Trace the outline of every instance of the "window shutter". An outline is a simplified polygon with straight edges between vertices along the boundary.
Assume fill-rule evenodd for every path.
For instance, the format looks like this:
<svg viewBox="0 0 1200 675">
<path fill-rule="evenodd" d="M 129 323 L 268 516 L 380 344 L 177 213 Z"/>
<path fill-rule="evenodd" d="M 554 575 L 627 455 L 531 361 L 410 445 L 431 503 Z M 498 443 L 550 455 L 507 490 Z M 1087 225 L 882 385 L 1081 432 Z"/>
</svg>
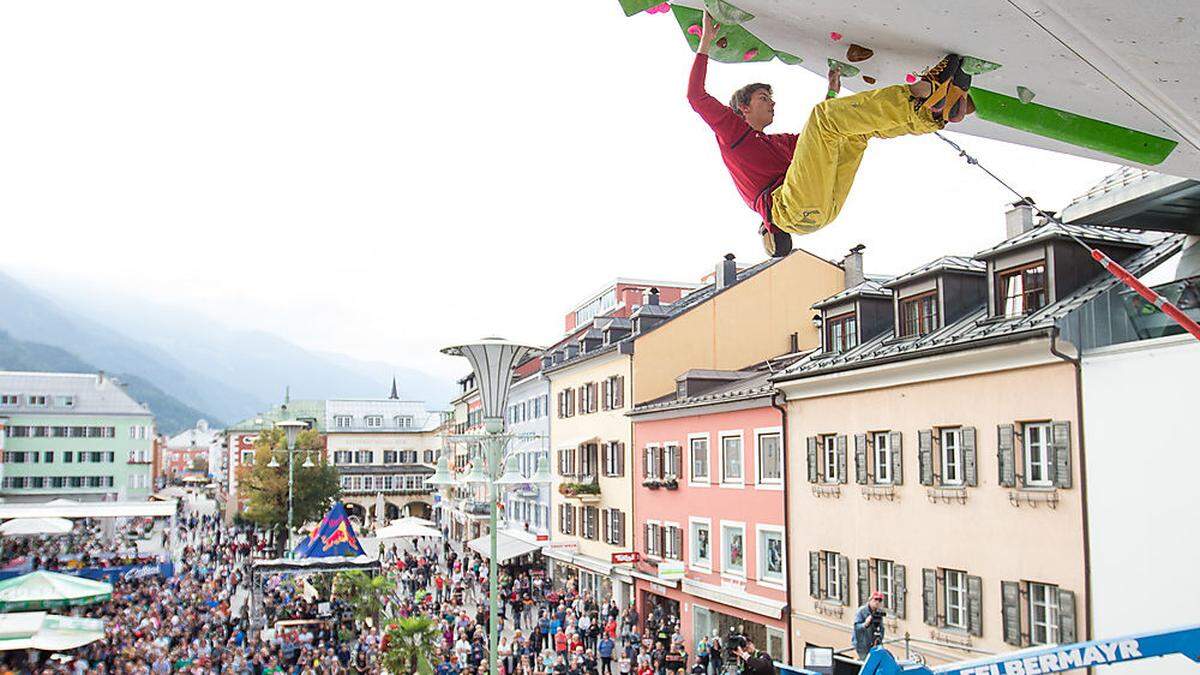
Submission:
<svg viewBox="0 0 1200 675">
<path fill-rule="evenodd" d="M 850 602 L 849 589 L 849 574 L 848 557 L 844 555 L 838 554 L 839 585 L 839 595 L 842 606 L 849 606 Z"/>
<path fill-rule="evenodd" d="M 610 443 L 603 443 L 601 446 L 601 463 L 602 469 L 601 473 L 606 476 L 612 475 L 608 471 L 610 464 L 609 465 Z"/>
<path fill-rule="evenodd" d="M 624 397 L 623 386 L 624 380 L 623 376 L 617 376 L 615 381 L 614 402 L 615 407 L 619 408 L 623 407 L 624 400 L 623 395 Z"/>
<path fill-rule="evenodd" d="M 608 405 L 609 401 L 608 397 L 610 389 L 610 379 L 606 379 L 601 382 L 601 409 L 606 410 L 610 409 Z"/>
<path fill-rule="evenodd" d="M 617 461 L 617 476 L 622 478 L 625 474 L 625 465 L 624 461 L 625 451 L 625 444 L 621 442 L 616 443 Z"/>
<path fill-rule="evenodd" d="M 973 635 L 981 638 L 983 634 L 982 619 L 982 582 L 981 577 L 968 575 L 967 580 L 968 610 L 968 631 Z"/>
<path fill-rule="evenodd" d="M 1068 488 L 1072 487 L 1071 447 L 1070 438 L 1070 421 L 1055 421 L 1052 425 L 1052 448 L 1053 456 L 1050 469 L 1054 472 L 1053 483 L 1059 487 Z"/>
<path fill-rule="evenodd" d="M 1058 602 L 1059 644 L 1066 644 L 1074 643 L 1077 638 L 1075 603 L 1075 592 L 1058 588 Z"/>
<path fill-rule="evenodd" d="M 596 412 L 598 408 L 597 403 L 597 394 L 598 388 L 597 383 L 593 382 L 588 384 L 589 398 L 589 412 Z"/>
<path fill-rule="evenodd" d="M 647 522 L 643 527 L 643 548 L 647 555 L 653 555 L 651 531 L 651 527 Z"/>
<path fill-rule="evenodd" d="M 626 544 L 626 537 L 625 533 L 626 523 L 626 514 L 622 511 L 618 511 L 618 522 L 617 545 L 624 547 Z"/>
<path fill-rule="evenodd" d="M 902 432 L 898 431 L 893 431 L 889 433 L 890 446 L 892 453 L 892 472 L 893 484 L 898 485 L 903 485 L 903 463 L 902 440 Z"/>
<path fill-rule="evenodd" d="M 838 472 L 838 482 L 843 484 L 847 482 L 847 437 L 844 435 L 838 435 L 836 438 L 836 449 Z"/>
<path fill-rule="evenodd" d="M 1002 581 L 1001 585 L 1002 597 L 1002 628 L 1004 643 L 1018 647 L 1022 645 L 1020 607 L 1020 587 L 1018 582 L 1012 581 Z"/>
<path fill-rule="evenodd" d="M 557 511 L 559 528 L 560 532 L 566 534 L 564 515 L 564 505 L 559 503 Z"/>
<path fill-rule="evenodd" d="M 906 573 L 905 566 L 897 564 L 893 564 L 893 570 L 894 580 L 895 614 L 898 619 L 906 619 L 906 597 L 907 593 L 906 582 Z"/>
<path fill-rule="evenodd" d="M 923 429 L 918 432 L 919 448 L 919 463 L 920 483 L 923 485 L 933 485 L 934 481 L 933 472 L 932 439 L 932 431 L 928 429 Z"/>
<path fill-rule="evenodd" d="M 820 598 L 820 554 L 816 551 L 810 551 L 810 596 L 813 598 Z"/>
<path fill-rule="evenodd" d="M 870 571 L 869 569 L 870 563 L 869 559 L 857 559 L 858 585 L 858 605 L 861 606 L 867 603 L 870 591 Z"/>
<path fill-rule="evenodd" d="M 652 479 L 652 473 L 650 461 L 650 448 L 647 447 L 643 449 L 643 466 L 644 480 Z"/>
<path fill-rule="evenodd" d="M 601 512 L 602 523 L 603 541 L 606 543 L 611 543 L 610 526 L 610 520 L 611 516 L 610 509 L 604 508 Z"/>
<path fill-rule="evenodd" d="M 675 541 L 674 546 L 675 559 L 683 559 L 682 550 L 682 528 L 674 528 L 673 531 Z"/>
<path fill-rule="evenodd" d="M 925 568 L 922 570 L 923 582 L 923 620 L 925 624 L 933 626 L 938 625 L 937 602 L 937 575 L 935 569 Z"/>
<path fill-rule="evenodd" d="M 582 385 L 574 390 L 576 405 L 576 409 L 580 415 L 585 414 L 588 412 L 586 408 L 586 400 L 584 394 L 585 385 Z"/>
<path fill-rule="evenodd" d="M 810 483 L 816 483 L 819 479 L 817 449 L 817 437 L 811 436 L 807 438 L 807 442 L 808 479 Z"/>
<path fill-rule="evenodd" d="M 998 482 L 1001 487 L 1016 487 L 1016 474 L 1014 444 L 1015 432 L 1015 425 L 1007 424 L 997 426 L 998 436 L 997 442 L 998 466 Z"/>
<path fill-rule="evenodd" d="M 867 439 L 866 434 L 856 434 L 854 438 L 855 440 L 855 453 L 856 481 L 860 484 L 865 484 L 868 482 L 867 449 Z M 863 561 L 860 560 L 860 566 Z"/>
<path fill-rule="evenodd" d="M 964 475 L 966 484 L 973 487 L 978 485 L 977 464 L 976 439 L 977 436 L 975 427 L 963 427 L 961 431 L 963 461 L 964 465 Z"/>
</svg>

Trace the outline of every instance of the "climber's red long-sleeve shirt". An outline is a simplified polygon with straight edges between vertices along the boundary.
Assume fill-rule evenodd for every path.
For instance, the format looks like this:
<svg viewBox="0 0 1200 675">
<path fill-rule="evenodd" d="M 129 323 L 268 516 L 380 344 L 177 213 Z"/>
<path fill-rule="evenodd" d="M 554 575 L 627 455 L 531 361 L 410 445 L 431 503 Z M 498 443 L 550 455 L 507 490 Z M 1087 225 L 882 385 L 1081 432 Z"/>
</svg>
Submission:
<svg viewBox="0 0 1200 675">
<path fill-rule="evenodd" d="M 690 74 L 687 97 L 691 106 L 715 132 L 721 156 L 733 179 L 735 186 L 747 205 L 761 216 L 764 222 L 770 222 L 770 192 L 781 184 L 793 156 L 798 136 L 794 134 L 768 134 L 752 129 L 742 117 L 707 93 L 704 87 L 708 61 L 708 55 L 697 54 Z"/>
</svg>

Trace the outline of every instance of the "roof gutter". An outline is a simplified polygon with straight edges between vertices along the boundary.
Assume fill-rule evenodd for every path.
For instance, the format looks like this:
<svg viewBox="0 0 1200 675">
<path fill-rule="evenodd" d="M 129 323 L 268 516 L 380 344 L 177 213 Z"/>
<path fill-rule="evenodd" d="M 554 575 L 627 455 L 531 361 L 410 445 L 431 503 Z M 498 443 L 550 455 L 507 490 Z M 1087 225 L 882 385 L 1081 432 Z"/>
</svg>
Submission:
<svg viewBox="0 0 1200 675">
<path fill-rule="evenodd" d="M 787 591 L 785 609 L 787 634 L 785 663 L 793 663 L 792 655 L 793 631 L 793 614 L 790 607 L 791 593 L 791 576 L 792 556 L 790 552 L 790 541 L 789 534 L 791 530 L 789 519 L 790 510 L 789 505 L 789 481 L 785 475 L 783 480 L 784 544 L 785 575 Z M 788 465 L 788 418 L 786 409 L 778 403 L 778 396 L 783 392 L 776 391 L 770 400 L 772 407 L 780 412 L 781 420 L 781 455 L 782 465 L 786 472 Z"/>
<path fill-rule="evenodd" d="M 1053 325 L 1048 327 L 1016 332 L 937 347 L 915 353 L 900 353 L 855 363 L 851 363 L 807 373 L 784 374 L 770 379 L 773 383 L 787 382 L 814 376 L 833 374 L 901 361 L 938 355 L 993 345 L 1019 341 L 1034 337 L 1049 336 L 1054 329 Z"/>
<path fill-rule="evenodd" d="M 1058 350 L 1059 327 L 1055 326 L 1051 334 L 1050 353 L 1074 366 L 1075 384 L 1078 445 L 1079 450 L 1080 488 L 1082 515 L 1083 554 L 1084 570 L 1084 593 L 1086 606 L 1085 621 L 1085 640 L 1092 640 L 1093 630 L 1092 583 L 1088 495 L 1088 488 L 1084 425 L 1084 415 L 1082 393 L 1082 371 L 1081 356 L 1072 357 Z"/>
</svg>

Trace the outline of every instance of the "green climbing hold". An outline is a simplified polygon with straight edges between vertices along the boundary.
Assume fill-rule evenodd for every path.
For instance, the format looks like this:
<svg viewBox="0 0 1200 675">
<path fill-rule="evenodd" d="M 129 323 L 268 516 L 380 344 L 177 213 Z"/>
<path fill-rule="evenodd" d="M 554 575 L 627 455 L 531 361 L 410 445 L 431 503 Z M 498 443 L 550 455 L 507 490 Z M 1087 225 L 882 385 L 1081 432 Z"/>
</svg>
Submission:
<svg viewBox="0 0 1200 675">
<path fill-rule="evenodd" d="M 999 69 L 1002 65 L 971 56 L 962 56 L 962 67 L 963 71 L 970 75 L 975 76 Z"/>
<path fill-rule="evenodd" d="M 772 60 L 778 54 L 771 47 L 741 26 L 721 23 L 709 53 L 711 59 L 724 63 L 763 62 Z M 699 46 L 699 31 L 689 29 L 702 23 L 702 11 L 673 4 L 671 9 L 685 37 L 694 52 Z"/>
<path fill-rule="evenodd" d="M 730 3 L 725 0 L 704 0 L 704 5 L 707 10 L 716 20 L 720 24 L 739 25 L 753 19 L 754 15 L 739 8 Z"/>
<path fill-rule="evenodd" d="M 827 61 L 828 68 L 832 70 L 836 69 L 840 70 L 841 74 L 846 77 L 855 77 L 859 75 L 860 69 L 852 65 L 835 59 L 829 58 Z"/>
<path fill-rule="evenodd" d="M 1167 158 L 1177 146 L 1176 141 L 1035 103 L 1023 103 L 1018 99 L 972 86 L 971 97 L 976 106 L 976 115 L 980 119 L 1104 153 L 1119 158 L 1147 165 L 1157 165 Z"/>
<path fill-rule="evenodd" d="M 797 65 L 803 62 L 803 58 L 783 52 L 776 51 L 775 54 L 780 61 L 788 65 Z"/>
<path fill-rule="evenodd" d="M 630 17 L 656 6 L 663 4 L 664 0 L 619 0 L 620 4 L 625 15 Z"/>
</svg>

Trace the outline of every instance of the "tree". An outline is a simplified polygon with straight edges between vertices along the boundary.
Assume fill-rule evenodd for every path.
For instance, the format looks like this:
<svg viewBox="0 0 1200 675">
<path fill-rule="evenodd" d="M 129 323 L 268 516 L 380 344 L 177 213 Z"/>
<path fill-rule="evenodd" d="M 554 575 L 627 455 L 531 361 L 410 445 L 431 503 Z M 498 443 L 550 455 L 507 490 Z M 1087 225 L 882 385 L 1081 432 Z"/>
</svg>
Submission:
<svg viewBox="0 0 1200 675">
<path fill-rule="evenodd" d="M 418 673 L 422 675 L 431 675 L 435 672 L 430 659 L 440 638 L 440 632 L 431 617 L 419 615 L 402 618 L 387 628 L 382 643 L 382 660 L 387 673 Z"/>
<path fill-rule="evenodd" d="M 383 574 L 369 575 L 361 571 L 354 570 L 340 572 L 334 577 L 333 594 L 342 599 L 353 609 L 355 617 L 358 621 L 372 620 L 373 625 L 378 625 L 379 614 L 384 610 L 385 600 L 394 594 L 396 583 Z"/>
<path fill-rule="evenodd" d="M 248 494 L 247 518 L 262 527 L 280 532 L 286 530 L 288 506 L 288 461 L 283 431 L 278 428 L 260 434 L 255 442 L 253 466 L 239 468 L 239 481 Z M 315 430 L 304 430 L 297 436 L 296 449 L 307 451 L 313 458 L 316 466 L 304 469 L 305 452 L 296 452 L 290 459 L 294 461 L 293 510 L 293 525 L 297 526 L 320 519 L 340 495 L 340 481 L 337 469 L 326 461 L 319 435 Z M 269 467 L 273 452 L 279 463 L 278 467 Z M 282 540 L 277 538 L 277 551 L 282 549 Z"/>
</svg>

